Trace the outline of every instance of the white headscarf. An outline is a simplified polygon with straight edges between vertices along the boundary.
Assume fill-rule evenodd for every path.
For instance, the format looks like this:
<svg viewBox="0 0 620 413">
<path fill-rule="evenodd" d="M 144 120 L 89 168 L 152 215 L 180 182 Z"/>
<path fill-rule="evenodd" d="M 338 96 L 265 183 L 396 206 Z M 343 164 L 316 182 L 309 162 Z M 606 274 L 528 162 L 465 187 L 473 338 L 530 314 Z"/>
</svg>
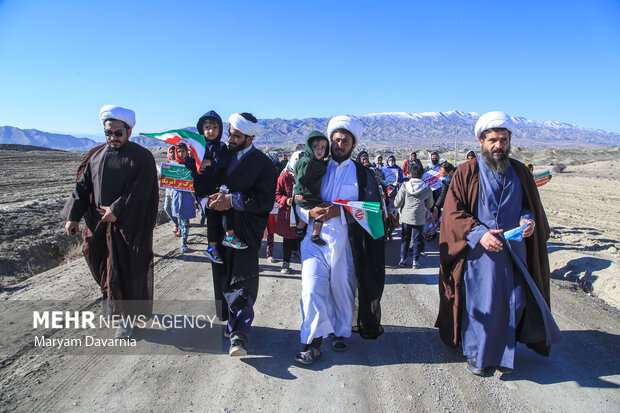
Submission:
<svg viewBox="0 0 620 413">
<path fill-rule="evenodd" d="M 512 137 L 514 134 L 516 129 L 515 125 L 509 116 L 505 113 L 501 111 L 494 111 L 483 114 L 476 123 L 475 128 L 475 135 L 477 139 L 480 139 L 481 134 L 485 131 L 489 129 L 496 128 L 504 128 L 509 130 Z"/>
<path fill-rule="evenodd" d="M 250 136 L 257 136 L 262 132 L 262 128 L 260 124 L 252 122 L 246 119 L 238 113 L 235 113 L 229 116 L 229 123 L 233 128 L 238 130 L 244 134 Z"/>
<path fill-rule="evenodd" d="M 123 108 L 119 106 L 115 105 L 106 105 L 101 108 L 99 113 L 99 117 L 102 123 L 105 123 L 106 120 L 113 119 L 122 121 L 126 123 L 130 128 L 134 127 L 136 122 L 135 117 L 135 112 L 129 109 Z"/>
<path fill-rule="evenodd" d="M 286 166 L 285 167 L 284 172 L 296 173 L 295 172 L 295 166 L 297 162 L 300 158 L 303 153 L 303 151 L 295 151 L 291 156 Z"/>
<path fill-rule="evenodd" d="M 327 136 L 330 140 L 334 131 L 338 129 L 344 129 L 348 131 L 352 134 L 355 139 L 355 143 L 359 145 L 362 138 L 362 131 L 363 129 L 360 122 L 355 118 L 350 116 L 342 115 L 331 118 L 328 124 L 327 131 Z"/>
</svg>

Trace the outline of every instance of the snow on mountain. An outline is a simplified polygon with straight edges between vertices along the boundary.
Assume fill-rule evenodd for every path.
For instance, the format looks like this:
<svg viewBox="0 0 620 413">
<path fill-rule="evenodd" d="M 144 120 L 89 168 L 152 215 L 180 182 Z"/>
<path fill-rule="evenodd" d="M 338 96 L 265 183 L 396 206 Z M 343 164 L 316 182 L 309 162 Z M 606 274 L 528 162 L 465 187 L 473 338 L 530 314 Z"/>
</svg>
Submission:
<svg viewBox="0 0 620 413">
<path fill-rule="evenodd" d="M 422 149 L 444 147 L 454 147 L 456 137 L 460 148 L 469 148 L 478 146 L 473 133 L 475 123 L 481 115 L 475 112 L 450 111 L 417 113 L 395 112 L 373 113 L 357 116 L 364 128 L 364 136 L 357 148 L 374 147 L 413 148 Z M 620 147 L 620 134 L 596 129 L 590 129 L 554 121 L 540 121 L 517 116 L 512 117 L 517 129 L 511 145 L 534 149 L 555 148 Z M 313 130 L 326 131 L 329 117 L 299 119 L 260 119 L 261 123 L 264 127 L 264 132 L 254 140 L 257 146 L 288 147 L 304 143 L 307 135 Z M 56 149 L 87 150 L 97 143 L 89 139 L 81 139 L 68 135 L 61 135 L 32 130 L 23 130 L 6 126 L 0 128 L 0 143 L 13 143 L 42 146 Z M 131 140 L 145 146 L 162 146 L 162 141 L 137 135 L 137 130 Z M 224 123 L 224 140 L 228 129 L 228 124 Z M 188 127 L 184 129 L 196 132 L 195 127 Z"/>
</svg>

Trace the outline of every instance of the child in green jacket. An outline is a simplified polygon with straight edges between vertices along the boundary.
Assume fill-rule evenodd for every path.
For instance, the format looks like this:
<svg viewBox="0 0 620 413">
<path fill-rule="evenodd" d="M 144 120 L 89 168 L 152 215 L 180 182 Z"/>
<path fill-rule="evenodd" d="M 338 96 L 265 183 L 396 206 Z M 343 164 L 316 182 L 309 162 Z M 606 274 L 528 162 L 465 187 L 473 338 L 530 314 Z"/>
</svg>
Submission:
<svg viewBox="0 0 620 413">
<path fill-rule="evenodd" d="M 329 141 L 325 135 L 318 131 L 312 131 L 307 138 L 305 152 L 297 162 L 295 168 L 295 173 L 296 183 L 294 187 L 295 199 L 296 204 L 305 209 L 310 209 L 322 204 L 321 193 L 322 178 L 326 174 L 329 152 Z M 316 220 L 314 222 L 311 241 L 320 245 L 324 245 L 327 243 L 319 237 L 322 226 L 322 221 Z M 298 236 L 303 236 L 305 232 L 306 223 L 300 220 L 295 231 Z"/>
</svg>

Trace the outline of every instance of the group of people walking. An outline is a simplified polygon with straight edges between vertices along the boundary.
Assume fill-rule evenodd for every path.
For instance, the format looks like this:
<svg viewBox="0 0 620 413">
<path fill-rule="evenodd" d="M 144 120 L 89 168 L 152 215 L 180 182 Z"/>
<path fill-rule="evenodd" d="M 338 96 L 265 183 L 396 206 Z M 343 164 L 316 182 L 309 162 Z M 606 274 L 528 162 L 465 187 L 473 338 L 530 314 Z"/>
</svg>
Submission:
<svg viewBox="0 0 620 413">
<path fill-rule="evenodd" d="M 277 156 L 264 154 L 254 146 L 254 139 L 261 134 L 261 125 L 250 112 L 230 115 L 227 144 L 222 141 L 222 118 L 212 110 L 200 118 L 196 127 L 208 143 L 200 168 L 188 161 L 187 148 L 177 144 L 169 153 L 169 160 L 184 164 L 192 173 L 196 199 L 206 217 L 208 246 L 205 254 L 210 260 L 218 317 L 227 322 L 225 335 L 230 339 L 229 356 L 246 356 L 259 286 L 259 251 L 271 217 L 272 229 L 283 237 L 283 272 L 288 271 L 292 251 L 301 250 L 301 349 L 294 357 L 300 364 L 312 364 L 321 357 L 323 340 L 328 338 L 334 351 L 346 351 L 353 330 L 366 340 L 381 337 L 381 302 L 385 281 L 385 235 L 374 239 L 346 209 L 332 202 L 337 200 L 379 202 L 385 214 L 389 204 L 399 211 L 402 226 L 401 265 L 406 265 L 410 239 L 413 239 L 413 268 L 419 266 L 422 230 L 427 212 L 437 221 L 441 214 L 439 288 L 440 304 L 436 326 L 444 343 L 462 347 L 470 373 L 484 375 L 495 369 L 512 370 L 517 340 L 546 356 L 551 345 L 559 339 L 559 331 L 549 311 L 549 269 L 546 245 L 550 230 L 532 176 L 524 165 L 508 156 L 515 129 L 510 117 L 502 112 L 489 112 L 478 119 L 475 131 L 481 150 L 456 169 L 432 152 L 425 172 L 434 171 L 441 183 L 434 194 L 422 179 L 425 170 L 414 152 L 401 170 L 390 155 L 386 166 L 397 170 L 390 194 L 382 174 L 382 158 L 370 164 L 367 152 L 360 152 L 355 162 L 351 155 L 363 139 L 363 125 L 353 116 L 336 116 L 329 121 L 326 132 L 314 131 L 308 135 L 305 153 L 294 153 L 279 172 Z M 76 185 L 63 210 L 67 235 L 76 235 L 82 217 L 86 220 L 82 235 L 84 256 L 112 314 L 151 316 L 153 293 L 153 237 L 158 201 L 157 173 L 151 152 L 129 140 L 135 124 L 135 112 L 110 104 L 99 111 L 107 141 L 88 152 L 78 170 Z M 183 245 L 187 248 L 187 217 L 176 204 L 183 203 L 172 191 L 165 201 Z M 522 240 L 506 239 L 502 232 L 521 227 Z M 133 326 L 122 323 L 115 335 L 120 338 L 130 337 Z"/>
</svg>

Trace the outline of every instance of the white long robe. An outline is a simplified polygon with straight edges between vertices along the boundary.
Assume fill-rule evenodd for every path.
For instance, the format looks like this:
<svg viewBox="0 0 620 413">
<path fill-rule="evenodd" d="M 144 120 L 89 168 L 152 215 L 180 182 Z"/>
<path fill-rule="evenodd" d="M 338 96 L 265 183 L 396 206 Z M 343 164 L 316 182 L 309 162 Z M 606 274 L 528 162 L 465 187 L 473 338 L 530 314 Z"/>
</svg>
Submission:
<svg viewBox="0 0 620 413">
<path fill-rule="evenodd" d="M 341 215 L 324 222 L 321 231 L 321 237 L 327 244 L 323 246 L 314 243 L 310 240 L 314 219 L 309 219 L 308 210 L 297 208 L 302 219 L 308 223 L 308 231 L 301 243 L 302 267 L 302 289 L 301 304 L 303 320 L 300 335 L 302 344 L 309 344 L 314 338 L 326 337 L 332 332 L 337 336 L 350 337 L 352 326 L 356 285 L 354 264 L 348 236 L 348 229 L 344 213 L 341 209 Z M 328 164 L 326 173 L 322 180 L 321 193 L 323 201 L 332 201 L 337 199 L 358 200 L 359 192 L 355 165 L 350 159 L 339 164 L 331 159 Z"/>
</svg>

